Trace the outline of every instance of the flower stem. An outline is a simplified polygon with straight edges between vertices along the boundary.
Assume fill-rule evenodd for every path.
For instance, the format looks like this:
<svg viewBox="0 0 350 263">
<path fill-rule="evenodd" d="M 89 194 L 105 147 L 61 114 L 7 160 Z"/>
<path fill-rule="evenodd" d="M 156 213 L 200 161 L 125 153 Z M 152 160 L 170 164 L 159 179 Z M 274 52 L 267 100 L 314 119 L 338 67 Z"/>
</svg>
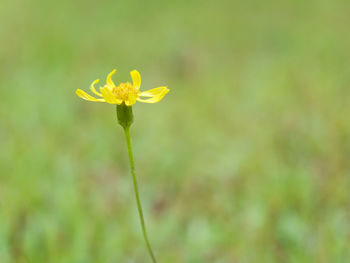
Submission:
<svg viewBox="0 0 350 263">
<path fill-rule="evenodd" d="M 124 128 L 125 136 L 126 140 L 129 158 L 129 159 L 131 170 L 132 175 L 135 194 L 140 221 L 144 238 L 145 241 L 149 252 L 152 259 L 154 263 L 156 263 L 156 259 L 153 252 L 147 235 L 144 219 L 142 208 L 139 195 L 138 185 L 135 173 L 135 167 L 133 158 L 133 154 L 130 135 L 129 126 L 125 127 Z"/>
</svg>

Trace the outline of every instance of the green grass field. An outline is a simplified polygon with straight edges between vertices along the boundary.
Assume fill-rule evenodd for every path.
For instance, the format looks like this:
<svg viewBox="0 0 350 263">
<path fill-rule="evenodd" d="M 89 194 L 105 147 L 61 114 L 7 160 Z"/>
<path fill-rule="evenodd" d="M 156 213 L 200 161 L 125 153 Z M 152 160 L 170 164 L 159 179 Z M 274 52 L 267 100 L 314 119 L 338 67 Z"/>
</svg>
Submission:
<svg viewBox="0 0 350 263">
<path fill-rule="evenodd" d="M 115 82 L 130 80 L 129 71 L 136 69 L 141 73 L 143 90 L 165 85 L 172 91 L 158 104 L 134 104 L 135 121 L 132 130 L 136 168 L 149 236 L 159 262 L 222 263 L 350 263 L 350 86 L 350 4 L 348 0 L 186 1 L 47 1 L 1 0 L 0 7 L 0 263 L 144 263 L 151 262 L 143 241 L 136 207 L 123 132 L 117 122 L 114 105 L 85 102 L 75 95 L 76 88 L 86 90 L 95 78 L 104 80 L 107 73 L 116 68 Z"/>
</svg>

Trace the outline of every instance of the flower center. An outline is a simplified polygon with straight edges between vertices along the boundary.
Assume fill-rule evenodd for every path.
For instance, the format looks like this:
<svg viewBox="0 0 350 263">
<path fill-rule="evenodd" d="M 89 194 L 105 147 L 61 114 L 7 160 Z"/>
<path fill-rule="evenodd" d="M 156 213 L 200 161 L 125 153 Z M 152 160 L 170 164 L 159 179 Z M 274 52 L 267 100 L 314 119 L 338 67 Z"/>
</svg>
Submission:
<svg viewBox="0 0 350 263">
<path fill-rule="evenodd" d="M 116 86 L 113 90 L 113 93 L 116 98 L 121 99 L 124 101 L 128 99 L 129 94 L 133 94 L 136 96 L 138 92 L 136 88 L 134 88 L 132 84 L 128 82 L 124 83 L 121 83 L 117 88 Z"/>
</svg>

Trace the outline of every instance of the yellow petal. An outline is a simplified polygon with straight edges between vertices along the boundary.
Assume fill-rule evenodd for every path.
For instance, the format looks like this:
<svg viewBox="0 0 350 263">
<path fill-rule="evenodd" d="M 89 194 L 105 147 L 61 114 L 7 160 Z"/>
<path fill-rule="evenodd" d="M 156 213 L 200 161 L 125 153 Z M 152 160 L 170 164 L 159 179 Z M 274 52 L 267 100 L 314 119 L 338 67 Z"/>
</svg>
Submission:
<svg viewBox="0 0 350 263">
<path fill-rule="evenodd" d="M 169 91 L 169 89 L 165 87 L 161 87 L 153 89 L 140 93 L 138 98 L 137 99 L 138 101 L 146 103 L 155 103 L 160 101 Z M 140 98 L 140 96 L 149 97 L 151 97 L 147 99 L 144 99 Z"/>
<path fill-rule="evenodd" d="M 82 90 L 81 89 L 77 89 L 76 92 L 77 95 L 83 99 L 89 101 L 102 102 L 106 101 L 103 99 L 97 99 L 88 94 Z"/>
<path fill-rule="evenodd" d="M 102 95 L 98 92 L 96 90 L 94 86 L 95 84 L 99 82 L 99 79 L 97 79 L 91 84 L 90 88 L 93 93 L 98 96 L 102 97 Z"/>
<path fill-rule="evenodd" d="M 113 76 L 116 72 L 116 69 L 115 69 L 110 73 L 108 75 L 106 81 L 107 85 L 114 87 L 115 85 L 112 79 L 112 74 Z"/>
<path fill-rule="evenodd" d="M 125 102 L 125 103 L 127 106 L 131 106 L 131 105 L 135 104 L 136 100 L 136 96 L 137 98 L 136 94 L 132 93 L 129 93 L 128 96 L 128 98 Z"/>
<path fill-rule="evenodd" d="M 107 103 L 114 104 L 120 104 L 121 102 L 120 103 L 113 94 L 111 90 L 108 86 L 106 86 L 101 88 L 100 89 L 101 93 Z"/>
<path fill-rule="evenodd" d="M 130 72 L 131 77 L 133 82 L 133 85 L 138 91 L 141 85 L 141 78 L 140 73 L 136 70 L 134 70 Z"/>
<path fill-rule="evenodd" d="M 168 90 L 169 91 L 166 87 L 158 87 L 153 89 L 152 89 L 142 92 L 139 93 L 139 96 L 146 97 L 153 97 L 159 94 L 164 92 L 164 90 Z"/>
</svg>

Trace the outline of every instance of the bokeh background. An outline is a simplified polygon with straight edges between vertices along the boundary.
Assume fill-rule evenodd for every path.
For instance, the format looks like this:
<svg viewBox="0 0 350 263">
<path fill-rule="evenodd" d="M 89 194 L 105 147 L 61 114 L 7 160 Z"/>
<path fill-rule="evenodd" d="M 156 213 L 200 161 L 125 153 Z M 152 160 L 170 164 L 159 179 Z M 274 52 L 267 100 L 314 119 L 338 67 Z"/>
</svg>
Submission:
<svg viewBox="0 0 350 263">
<path fill-rule="evenodd" d="M 116 82 L 130 80 L 129 71 L 137 68 L 141 73 L 143 90 L 167 84 L 171 91 L 161 102 L 153 105 L 137 103 L 134 108 L 135 120 L 132 132 L 138 179 L 150 238 L 159 262 L 196 262 L 239 263 L 262 262 L 350 262 L 350 136 L 350 36 L 350 3 L 346 0 L 312 0 L 280 1 L 276 0 L 170 1 L 37 1 L 1 0 L 0 8 L 0 263 L 83 263 L 150 262 L 142 237 L 134 196 L 122 128 L 117 124 L 114 105 L 85 102 L 75 95 L 76 88 L 87 89 L 95 78 L 104 79 L 113 68 L 117 68 Z"/>
</svg>

